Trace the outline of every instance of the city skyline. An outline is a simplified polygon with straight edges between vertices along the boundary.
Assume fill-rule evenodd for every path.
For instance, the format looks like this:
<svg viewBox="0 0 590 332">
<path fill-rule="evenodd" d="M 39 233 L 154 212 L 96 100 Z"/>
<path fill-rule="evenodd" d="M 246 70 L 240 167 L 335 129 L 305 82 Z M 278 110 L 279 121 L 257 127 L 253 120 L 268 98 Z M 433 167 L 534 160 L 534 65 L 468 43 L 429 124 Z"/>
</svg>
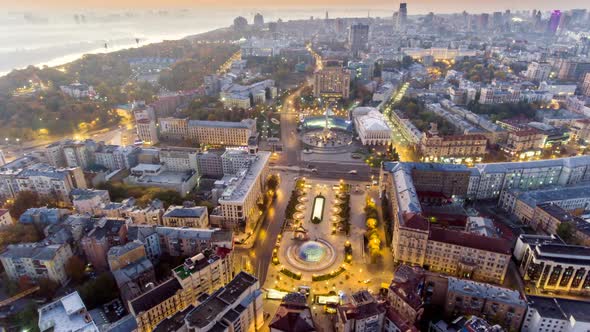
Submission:
<svg viewBox="0 0 590 332">
<path fill-rule="evenodd" d="M 345 9 L 351 11 L 357 11 L 369 10 L 382 11 L 391 9 L 393 11 L 398 9 L 400 1 L 377 0 L 359 5 L 359 1 L 347 0 L 324 0 L 320 2 L 311 0 L 293 1 L 284 1 L 279 4 L 266 0 L 249 0 L 237 4 L 228 0 L 215 1 L 211 0 L 201 0 L 197 1 L 181 0 L 170 1 L 163 4 L 159 1 L 152 0 L 142 1 L 138 0 L 110 1 L 93 0 L 85 2 L 84 7 L 79 7 L 78 1 L 68 0 L 55 0 L 48 3 L 40 3 L 34 0 L 28 0 L 15 3 L 6 3 L 2 5 L 12 10 L 81 10 L 120 9 L 124 10 L 145 9 L 205 8 L 210 9 L 233 10 L 250 9 L 254 7 L 258 10 L 269 11 L 291 8 L 305 8 L 309 10 L 334 9 Z M 475 13 L 505 10 L 525 10 L 540 9 L 546 11 L 557 9 L 588 8 L 585 0 L 572 0 L 558 3 L 547 1 L 536 1 L 528 0 L 517 3 L 505 0 L 483 5 L 466 0 L 446 2 L 442 6 L 439 2 L 432 0 L 418 0 L 408 2 L 408 15 L 425 14 L 429 12 L 442 13 L 450 13 L 466 11 Z"/>
</svg>

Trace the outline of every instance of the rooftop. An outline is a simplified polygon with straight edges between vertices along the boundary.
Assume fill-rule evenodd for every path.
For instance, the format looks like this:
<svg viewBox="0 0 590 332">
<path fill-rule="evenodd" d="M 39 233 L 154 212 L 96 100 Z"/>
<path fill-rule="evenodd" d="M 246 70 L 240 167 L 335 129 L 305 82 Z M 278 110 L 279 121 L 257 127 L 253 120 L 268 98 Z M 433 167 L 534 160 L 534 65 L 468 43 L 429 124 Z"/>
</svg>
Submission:
<svg viewBox="0 0 590 332">
<path fill-rule="evenodd" d="M 309 332 L 316 331 L 311 312 L 309 308 L 305 302 L 305 298 L 303 298 L 304 303 L 296 303 L 283 301 L 277 310 L 273 318 L 269 324 L 269 327 L 273 330 L 288 332 Z"/>
<path fill-rule="evenodd" d="M 579 322 L 590 323 L 590 302 L 566 299 L 548 297 L 534 296 L 531 295 L 527 297 L 529 308 L 538 312 L 543 318 L 556 319 L 568 321 L 572 320 Z"/>
<path fill-rule="evenodd" d="M 0 253 L 0 257 L 16 259 L 23 258 L 27 258 L 42 261 L 48 261 L 53 260 L 57 253 L 61 248 L 68 244 L 54 244 L 46 245 L 40 242 L 38 243 L 26 243 L 7 245 L 5 252 Z"/>
<path fill-rule="evenodd" d="M 148 311 L 158 305 L 163 301 L 175 295 L 182 288 L 179 282 L 176 278 L 171 278 L 166 281 L 158 285 L 154 288 L 148 291 L 136 298 L 130 301 L 130 307 L 136 315 L 142 312 Z"/>
<path fill-rule="evenodd" d="M 258 283 L 258 278 L 244 272 L 240 272 L 237 276 L 225 286 L 219 289 L 199 305 L 186 316 L 186 321 L 193 327 L 202 328 L 206 326 L 217 319 L 217 316 L 225 312 L 229 308 L 235 305 L 235 303 L 250 287 Z"/>
<path fill-rule="evenodd" d="M 163 217 L 176 218 L 200 218 L 202 215 L 207 213 L 207 208 L 202 206 L 191 207 L 175 206 L 170 206 L 165 213 Z"/>
<path fill-rule="evenodd" d="M 188 123 L 188 127 L 198 127 L 221 128 L 225 128 L 244 129 L 248 129 L 252 127 L 252 121 L 247 121 L 252 119 L 246 119 L 239 122 L 219 121 L 190 120 Z"/>
<path fill-rule="evenodd" d="M 56 301 L 42 307 L 38 309 L 39 313 L 39 327 L 42 332 L 52 328 L 53 331 L 68 331 L 91 332 L 98 332 L 99 330 L 88 313 L 82 300 L 76 291 Z"/>
<path fill-rule="evenodd" d="M 424 270 L 417 267 L 413 267 L 403 264 L 395 269 L 393 280 L 389 287 L 390 291 L 394 292 L 397 296 L 401 298 L 415 309 L 420 308 L 423 304 L 421 296 L 421 290 L 424 285 Z"/>
<path fill-rule="evenodd" d="M 475 297 L 483 298 L 499 302 L 526 307 L 526 303 L 518 291 L 485 283 L 476 282 L 471 280 L 459 279 L 452 277 L 448 277 L 448 292 L 460 293 Z"/>
<path fill-rule="evenodd" d="M 581 198 L 590 198 L 590 185 L 581 185 L 583 186 L 565 187 L 556 187 L 548 189 L 530 191 L 512 190 L 513 193 L 518 196 L 519 199 L 531 207 L 547 202 L 551 202 Z"/>
<path fill-rule="evenodd" d="M 185 263 L 177 267 L 173 270 L 174 275 L 183 280 L 190 276 L 192 274 L 199 271 L 215 262 L 220 259 L 220 257 L 213 255 L 206 257 L 203 253 L 199 253 L 191 258 L 187 259 Z"/>
<path fill-rule="evenodd" d="M 492 238 L 466 232 L 434 227 L 430 229 L 429 240 L 446 243 L 450 243 L 455 245 L 504 254 L 509 255 L 511 254 L 511 244 L 504 239 L 498 238 Z"/>
<path fill-rule="evenodd" d="M 175 332 L 180 330 L 184 326 L 185 322 L 185 317 L 188 313 L 194 309 L 193 305 L 189 305 L 185 310 L 179 312 L 172 316 L 165 319 L 158 324 L 152 331 L 155 332 Z"/>
<path fill-rule="evenodd" d="M 242 169 L 236 176 L 231 178 L 227 184 L 227 186 L 219 200 L 220 204 L 224 203 L 241 202 L 244 200 L 252 188 L 256 180 L 268 164 L 271 153 L 267 151 L 259 151 L 256 155 L 252 157 L 252 161 L 247 169 Z"/>
<path fill-rule="evenodd" d="M 115 237 L 119 236 L 120 231 L 126 224 L 125 220 L 121 219 L 113 219 L 101 218 L 94 226 L 93 230 L 85 236 L 99 240 L 108 237 Z"/>
</svg>

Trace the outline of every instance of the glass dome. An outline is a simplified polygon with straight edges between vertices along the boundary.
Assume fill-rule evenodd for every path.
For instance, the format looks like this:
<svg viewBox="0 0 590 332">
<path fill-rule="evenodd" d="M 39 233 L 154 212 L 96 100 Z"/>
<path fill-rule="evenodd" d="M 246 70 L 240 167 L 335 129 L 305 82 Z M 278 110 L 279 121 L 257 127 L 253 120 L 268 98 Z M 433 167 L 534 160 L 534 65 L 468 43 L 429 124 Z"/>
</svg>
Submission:
<svg viewBox="0 0 590 332">
<path fill-rule="evenodd" d="M 309 241 L 301 245 L 298 255 L 300 259 L 306 262 L 318 262 L 325 258 L 327 253 L 327 249 L 325 245 L 319 242 L 315 241 Z"/>
</svg>

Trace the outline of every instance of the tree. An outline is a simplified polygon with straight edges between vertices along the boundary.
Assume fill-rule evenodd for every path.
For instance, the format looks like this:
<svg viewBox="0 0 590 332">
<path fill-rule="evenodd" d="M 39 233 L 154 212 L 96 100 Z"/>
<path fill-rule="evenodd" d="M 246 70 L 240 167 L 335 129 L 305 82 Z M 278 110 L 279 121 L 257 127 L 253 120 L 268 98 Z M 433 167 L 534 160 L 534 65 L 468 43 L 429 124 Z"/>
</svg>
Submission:
<svg viewBox="0 0 590 332">
<path fill-rule="evenodd" d="M 111 272 L 104 272 L 94 279 L 89 280 L 77 289 L 84 303 L 89 310 L 96 308 L 98 306 L 111 301 L 119 296 L 118 288 L 114 278 Z"/>
<path fill-rule="evenodd" d="M 377 227 L 378 223 L 377 219 L 373 218 L 368 218 L 366 221 L 366 225 L 368 229 L 375 229 Z"/>
<path fill-rule="evenodd" d="M 72 256 L 66 263 L 65 268 L 66 273 L 73 281 L 77 283 L 81 282 L 84 277 L 85 263 L 80 257 L 76 256 Z"/>
<path fill-rule="evenodd" d="M 54 297 L 58 288 L 59 288 L 59 284 L 56 282 L 50 279 L 46 278 L 42 278 L 38 280 L 38 284 L 40 288 L 37 294 L 47 299 L 50 299 Z"/>
<path fill-rule="evenodd" d="M 10 244 L 23 243 L 30 243 L 39 241 L 42 238 L 41 235 L 36 228 L 32 225 L 28 225 L 17 223 L 18 224 L 3 227 L 0 231 L 0 250 L 5 246 Z"/>
<path fill-rule="evenodd" d="M 575 233 L 576 229 L 574 224 L 569 222 L 561 222 L 557 228 L 556 232 L 559 237 L 564 241 L 567 243 L 571 243 L 574 242 L 575 238 Z"/>
<path fill-rule="evenodd" d="M 275 174 L 273 174 L 268 177 L 266 185 L 267 185 L 267 189 L 271 190 L 275 193 L 277 189 L 279 184 L 279 179 L 277 175 Z"/>
<path fill-rule="evenodd" d="M 13 218 L 18 219 L 24 212 L 30 208 L 37 207 L 40 205 L 40 199 L 39 195 L 35 192 L 29 191 L 20 191 L 17 195 L 11 207 L 10 205 L 10 214 Z"/>
</svg>

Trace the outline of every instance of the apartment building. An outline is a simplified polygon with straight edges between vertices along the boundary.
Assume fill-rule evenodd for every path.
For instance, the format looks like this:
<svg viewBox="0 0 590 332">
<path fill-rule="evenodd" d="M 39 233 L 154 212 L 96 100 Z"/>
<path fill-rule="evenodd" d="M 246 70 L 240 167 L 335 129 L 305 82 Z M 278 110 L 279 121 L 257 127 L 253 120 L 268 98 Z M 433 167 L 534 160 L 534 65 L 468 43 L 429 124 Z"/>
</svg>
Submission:
<svg viewBox="0 0 590 332">
<path fill-rule="evenodd" d="M 232 233 L 227 230 L 223 230 L 215 228 L 207 229 L 172 227 L 156 227 L 156 231 L 160 239 L 160 246 L 162 253 L 172 256 L 192 256 L 207 249 L 222 248 L 233 248 L 233 242 Z"/>
<path fill-rule="evenodd" d="M 95 164 L 106 168 L 111 171 L 123 169 L 130 169 L 138 164 L 138 155 L 141 151 L 141 148 L 136 146 L 101 145 L 99 145 L 94 153 Z"/>
<path fill-rule="evenodd" d="M 488 238 L 484 236 L 463 231 L 453 230 L 434 225 L 429 222 L 421 207 L 420 196 L 421 189 L 430 192 L 446 193 L 442 186 L 430 186 L 423 189 L 422 183 L 416 187 L 413 181 L 423 181 L 424 175 L 417 176 L 415 170 L 420 170 L 422 175 L 431 171 L 444 174 L 448 176 L 437 176 L 439 182 L 449 183 L 449 176 L 453 175 L 469 180 L 469 174 L 464 166 L 454 165 L 411 163 L 385 163 L 382 169 L 380 177 L 381 187 L 386 197 L 391 201 L 393 214 L 393 228 L 392 252 L 395 262 L 421 266 L 427 266 L 432 270 L 458 276 L 491 282 L 501 283 L 504 279 L 508 266 L 511 253 L 509 244 L 503 240 L 495 238 Z M 467 195 L 468 185 L 451 187 L 452 191 L 445 190 L 447 195 Z"/>
<path fill-rule="evenodd" d="M 256 121 L 253 119 L 245 119 L 238 122 L 216 121 L 207 121 L 193 120 L 189 121 L 188 126 L 189 138 L 193 141 L 203 145 L 224 146 L 247 146 L 249 137 L 256 136 Z"/>
<path fill-rule="evenodd" d="M 570 185 L 590 180 L 590 156 L 578 156 L 574 157 L 524 162 L 508 162 L 500 163 L 478 164 L 472 169 L 474 173 L 473 179 L 473 194 L 472 198 L 479 199 L 487 199 L 498 198 L 504 191 L 512 189 L 533 190 L 540 189 L 557 185 Z"/>
<path fill-rule="evenodd" d="M 543 147 L 548 136 L 535 129 L 528 129 L 526 130 L 512 131 L 508 133 L 506 144 L 502 144 L 500 148 L 502 151 L 510 156 L 523 159 L 535 155 L 539 155 Z"/>
<path fill-rule="evenodd" d="M 89 312 L 87 310 L 78 292 L 73 292 L 55 301 L 43 306 L 38 309 L 38 327 L 41 332 L 50 331 L 73 331 L 96 332 L 100 331 Z"/>
<path fill-rule="evenodd" d="M 571 212 L 586 211 L 590 205 L 590 186 L 586 185 L 581 185 L 577 186 L 569 186 L 565 187 L 559 186 L 545 189 L 530 191 L 515 189 L 505 191 L 501 194 L 497 205 L 508 212 L 512 213 L 525 223 L 527 223 L 533 219 L 535 208 L 541 204 L 552 204 L 560 207 L 567 211 Z"/>
<path fill-rule="evenodd" d="M 233 253 L 231 249 L 221 248 L 217 248 L 216 255 L 209 255 L 207 258 L 202 252 L 187 260 L 183 265 L 176 267 L 173 271 L 174 276 L 178 279 L 183 288 L 191 291 L 192 295 L 195 299 L 204 294 L 211 294 L 217 289 L 229 283 L 233 277 Z"/>
<path fill-rule="evenodd" d="M 188 132 L 188 126 L 189 118 L 182 118 L 166 117 L 164 118 L 159 118 L 160 136 L 162 139 L 173 140 L 178 140 L 183 141 L 189 139 Z"/>
<path fill-rule="evenodd" d="M 223 227 L 228 228 L 242 227 L 249 231 L 253 228 L 259 215 L 257 202 L 264 193 L 265 182 L 269 173 L 269 161 L 271 153 L 266 151 L 261 151 L 255 154 L 250 154 L 248 167 L 241 169 L 237 174 L 226 177 L 221 181 L 223 190 L 218 201 L 220 208 L 220 215 L 223 220 Z"/>
<path fill-rule="evenodd" d="M 170 206 L 163 215 L 162 222 L 164 226 L 177 227 L 203 228 L 207 228 L 209 225 L 209 221 L 207 207 L 198 206 L 196 207 Z"/>
<path fill-rule="evenodd" d="M 189 141 L 200 144 L 218 146 L 244 146 L 248 144 L 248 139 L 256 134 L 256 123 L 254 119 L 245 119 L 239 122 L 213 121 L 189 120 L 186 118 L 181 119 L 177 118 L 160 118 L 160 136 L 164 139 L 182 141 Z"/>
<path fill-rule="evenodd" d="M 570 130 L 570 141 L 575 142 L 581 141 L 586 142 L 590 141 L 590 119 L 580 119 L 573 122 L 569 128 Z"/>
<path fill-rule="evenodd" d="M 587 97 L 590 97 L 590 71 L 584 75 L 584 77 L 581 89 L 582 94 Z"/>
<path fill-rule="evenodd" d="M 375 298 L 367 290 L 363 290 L 351 295 L 351 304 L 338 306 L 336 315 L 337 319 L 336 326 L 337 331 L 342 332 L 357 332 L 380 331 L 383 329 L 385 318 L 386 309 L 384 305 L 379 304 Z"/>
<path fill-rule="evenodd" d="M 17 192 L 22 191 L 32 191 L 37 193 L 41 196 L 50 197 L 66 203 L 70 203 L 70 194 L 73 189 L 78 188 L 86 188 L 87 185 L 82 171 L 80 167 L 64 169 L 59 169 L 46 164 L 35 164 L 26 168 L 14 177 Z"/>
<path fill-rule="evenodd" d="M 480 97 L 478 101 L 481 104 L 492 104 L 513 103 L 517 103 L 520 99 L 520 90 L 515 88 L 511 88 L 505 89 L 493 87 L 483 87 L 480 91 Z"/>
<path fill-rule="evenodd" d="M 255 106 L 251 103 L 258 104 L 265 103 L 266 101 L 276 97 L 277 91 L 274 80 L 268 79 L 248 85 L 244 85 L 233 83 L 221 85 L 220 98 L 225 108 L 229 108 L 236 107 L 246 109 Z"/>
<path fill-rule="evenodd" d="M 233 331 L 240 330 L 246 332 L 254 332 L 263 326 L 263 317 L 262 302 L 263 294 L 260 290 L 259 282 L 257 278 L 244 272 L 240 272 L 225 286 L 217 290 L 192 310 L 188 314 L 185 318 L 185 328 L 190 331 L 198 332 L 213 331 L 224 331 L 228 330 Z"/>
<path fill-rule="evenodd" d="M 8 209 L 0 209 L 0 228 L 7 227 L 5 226 L 10 226 L 14 225 L 14 221 L 11 216 Z"/>
<path fill-rule="evenodd" d="M 578 240 L 579 243 L 587 243 L 588 231 L 590 229 L 590 225 L 583 219 L 575 216 L 557 205 L 550 203 L 545 203 L 535 207 L 533 218 L 525 222 L 528 224 L 535 230 L 547 234 L 558 234 L 557 230 L 562 223 L 567 223 L 572 224 L 575 229 L 574 238 Z"/>
<path fill-rule="evenodd" d="M 159 155 L 159 159 L 160 163 L 164 165 L 168 170 L 177 172 L 194 171 L 198 171 L 198 162 L 197 162 L 199 150 L 193 148 L 171 147 L 164 147 L 159 149 L 158 148 Z"/>
<path fill-rule="evenodd" d="M 93 210 L 98 206 L 102 204 L 107 204 L 111 202 L 110 197 L 108 190 L 86 189 L 75 189 L 70 192 L 72 199 L 72 204 L 74 208 L 78 213 L 82 214 L 86 213 L 93 214 Z"/>
<path fill-rule="evenodd" d="M 159 143 L 157 124 L 154 119 L 141 119 L 136 121 L 136 128 L 137 138 L 145 144 L 150 145 L 154 145 Z"/>
<path fill-rule="evenodd" d="M 219 178 L 224 175 L 222 161 L 221 157 L 221 153 L 217 151 L 208 151 L 200 153 L 197 160 L 198 164 L 199 172 L 201 176 L 213 178 Z"/>
<path fill-rule="evenodd" d="M 84 236 L 80 242 L 80 244 L 88 261 L 92 264 L 97 271 L 107 271 L 109 267 L 107 259 L 108 252 L 111 247 L 118 246 L 125 244 L 127 240 L 127 227 L 125 219 L 110 219 L 103 217 L 96 222 L 92 230 Z"/>
<path fill-rule="evenodd" d="M 134 316 L 137 323 L 137 332 L 151 332 L 163 320 L 174 315 L 179 312 L 186 309 L 189 305 L 193 304 L 195 300 L 190 292 L 182 288 L 177 278 L 171 278 L 163 282 L 136 298 L 128 302 L 128 306 L 130 313 Z"/>
<path fill-rule="evenodd" d="M 420 143 L 420 152 L 424 160 L 429 161 L 441 161 L 448 158 L 461 158 L 475 160 L 484 156 L 487 152 L 487 138 L 482 135 L 455 135 L 439 136 L 437 132 L 432 130 L 422 136 Z"/>
<path fill-rule="evenodd" d="M 12 280 L 16 281 L 21 277 L 27 277 L 34 281 L 44 278 L 47 278 L 62 285 L 66 284 L 68 277 L 65 270 L 65 266 L 69 258 L 73 256 L 71 248 L 69 244 L 48 244 L 40 243 L 32 243 L 8 245 L 5 251 L 0 254 L 0 260 L 8 277 Z"/>
<path fill-rule="evenodd" d="M 307 303 L 307 298 L 302 293 L 288 293 L 282 300 L 280 305 L 271 321 L 270 320 L 269 327 L 271 332 L 315 332 L 316 329 L 312 313 Z"/>
<path fill-rule="evenodd" d="M 488 284 L 453 278 L 448 278 L 448 285 L 445 308 L 445 314 L 452 316 L 457 316 L 458 314 L 473 315 L 479 315 L 485 317 L 493 317 L 503 326 L 508 330 L 518 330 L 525 316 L 527 308 L 527 303 L 522 297 L 519 291 Z"/>
<path fill-rule="evenodd" d="M 460 279 L 420 268 L 416 266 L 412 267 L 402 264 L 395 268 L 393 281 L 388 289 L 387 299 L 391 308 L 400 316 L 406 319 L 407 324 L 413 325 L 419 322 L 426 306 L 430 305 L 444 308 L 445 316 L 456 317 L 462 315 L 475 315 L 487 317 L 493 317 L 507 330 L 517 330 L 522 322 L 527 306 L 525 301 L 518 291 L 498 286 L 465 279 Z"/>
<path fill-rule="evenodd" d="M 534 61 L 529 63 L 525 74 L 525 77 L 530 80 L 539 82 L 546 81 L 549 77 L 551 72 L 552 66 L 549 62 L 538 62 Z"/>
<path fill-rule="evenodd" d="M 140 332 L 151 332 L 165 319 L 173 316 L 197 303 L 197 299 L 203 294 L 209 294 L 231 282 L 233 274 L 233 258 L 231 250 L 222 248 L 212 253 L 205 253 L 198 254 L 186 260 L 184 264 L 173 269 L 173 277 L 149 290 L 136 298 L 128 301 L 130 313 L 135 317 Z"/>
</svg>

